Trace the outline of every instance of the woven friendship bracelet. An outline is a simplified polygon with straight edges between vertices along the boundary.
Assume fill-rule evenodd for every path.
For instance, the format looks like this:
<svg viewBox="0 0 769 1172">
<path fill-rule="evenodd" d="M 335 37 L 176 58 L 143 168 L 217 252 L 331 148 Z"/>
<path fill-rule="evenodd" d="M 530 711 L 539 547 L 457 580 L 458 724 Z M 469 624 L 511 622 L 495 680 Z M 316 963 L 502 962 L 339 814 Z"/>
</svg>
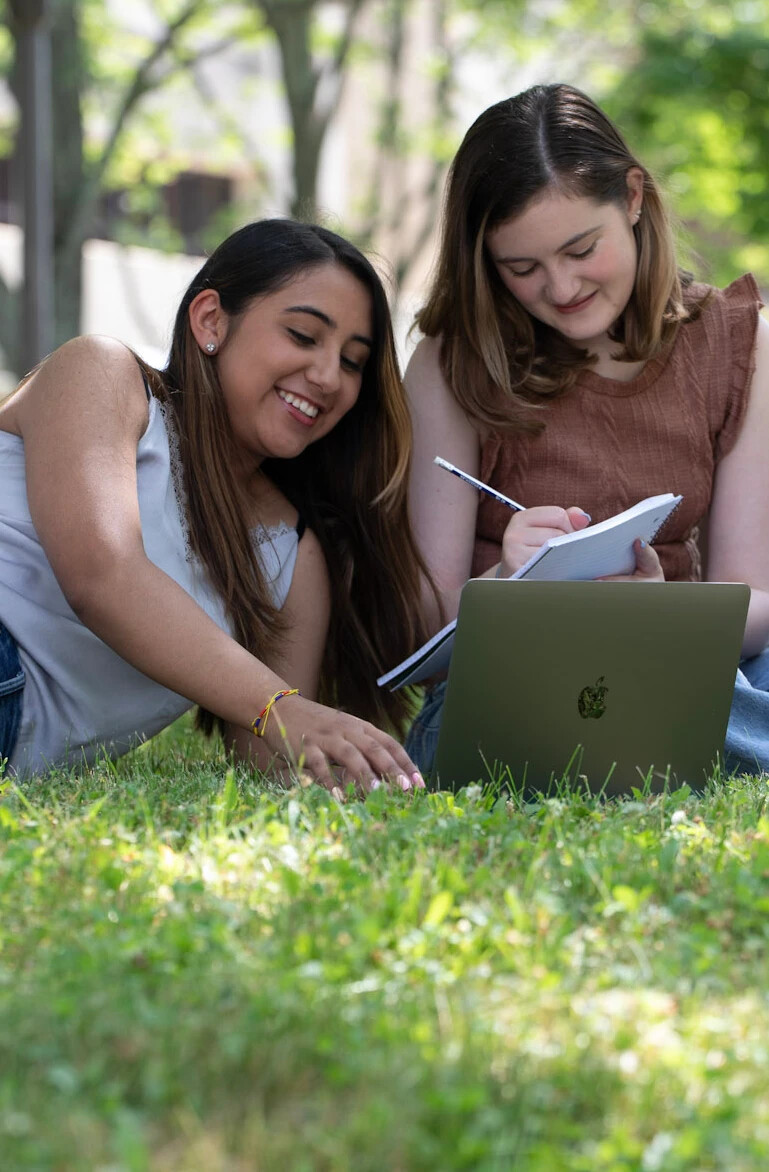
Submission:
<svg viewBox="0 0 769 1172">
<path fill-rule="evenodd" d="M 301 694 L 297 688 L 280 690 L 272 695 L 263 709 L 260 713 L 252 722 L 250 727 L 252 731 L 256 736 L 260 737 L 264 736 L 265 727 L 272 708 L 277 701 L 287 696 Z"/>
</svg>

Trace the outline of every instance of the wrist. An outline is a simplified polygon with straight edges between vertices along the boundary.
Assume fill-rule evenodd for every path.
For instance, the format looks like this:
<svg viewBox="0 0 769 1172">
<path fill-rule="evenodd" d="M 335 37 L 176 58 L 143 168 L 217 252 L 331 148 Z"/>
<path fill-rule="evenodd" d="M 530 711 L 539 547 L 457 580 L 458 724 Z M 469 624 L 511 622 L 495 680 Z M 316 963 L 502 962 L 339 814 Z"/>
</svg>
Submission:
<svg viewBox="0 0 769 1172">
<path fill-rule="evenodd" d="M 264 737 L 268 721 L 273 708 L 278 702 L 288 697 L 302 695 L 297 688 L 280 688 L 271 695 L 260 712 L 251 722 L 249 727 L 256 737 Z"/>
</svg>

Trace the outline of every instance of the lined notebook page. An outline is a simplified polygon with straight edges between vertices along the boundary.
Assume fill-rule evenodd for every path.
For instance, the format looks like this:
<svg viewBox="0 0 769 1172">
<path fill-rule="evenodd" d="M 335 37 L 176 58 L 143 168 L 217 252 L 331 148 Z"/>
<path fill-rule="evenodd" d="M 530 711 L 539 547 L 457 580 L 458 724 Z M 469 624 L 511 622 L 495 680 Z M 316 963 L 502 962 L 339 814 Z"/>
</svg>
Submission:
<svg viewBox="0 0 769 1172">
<path fill-rule="evenodd" d="M 550 539 L 509 579 L 560 580 L 589 580 L 609 575 L 630 574 L 635 568 L 634 540 L 638 538 L 650 542 L 681 500 L 682 496 L 669 493 L 648 498 L 617 515 L 577 532 Z"/>
</svg>

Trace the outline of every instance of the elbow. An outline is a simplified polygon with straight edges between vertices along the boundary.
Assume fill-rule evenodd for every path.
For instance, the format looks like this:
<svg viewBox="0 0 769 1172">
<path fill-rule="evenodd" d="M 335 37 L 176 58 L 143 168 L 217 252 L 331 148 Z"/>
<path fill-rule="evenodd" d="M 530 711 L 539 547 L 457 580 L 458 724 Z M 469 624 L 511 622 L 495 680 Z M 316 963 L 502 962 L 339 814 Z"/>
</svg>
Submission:
<svg viewBox="0 0 769 1172">
<path fill-rule="evenodd" d="M 75 564 L 55 568 L 56 577 L 66 601 L 79 620 L 87 627 L 97 629 L 110 614 L 114 614 L 116 608 L 122 605 L 127 590 L 136 579 L 136 565 L 113 551 L 102 550 L 99 554 L 76 560 Z"/>
</svg>

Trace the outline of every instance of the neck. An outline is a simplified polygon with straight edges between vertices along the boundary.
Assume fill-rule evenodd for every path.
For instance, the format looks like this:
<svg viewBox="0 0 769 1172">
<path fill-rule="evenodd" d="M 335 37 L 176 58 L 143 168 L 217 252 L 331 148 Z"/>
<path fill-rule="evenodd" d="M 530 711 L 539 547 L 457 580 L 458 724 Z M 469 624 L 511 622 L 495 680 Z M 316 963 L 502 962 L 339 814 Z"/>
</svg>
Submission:
<svg viewBox="0 0 769 1172">
<path fill-rule="evenodd" d="M 607 334 L 591 343 L 589 348 L 591 354 L 597 355 L 597 360 L 591 368 L 599 377 L 625 382 L 631 381 L 638 375 L 645 365 L 644 360 L 631 362 L 619 360 L 612 356 L 621 349 L 621 343 L 611 339 Z"/>
</svg>

